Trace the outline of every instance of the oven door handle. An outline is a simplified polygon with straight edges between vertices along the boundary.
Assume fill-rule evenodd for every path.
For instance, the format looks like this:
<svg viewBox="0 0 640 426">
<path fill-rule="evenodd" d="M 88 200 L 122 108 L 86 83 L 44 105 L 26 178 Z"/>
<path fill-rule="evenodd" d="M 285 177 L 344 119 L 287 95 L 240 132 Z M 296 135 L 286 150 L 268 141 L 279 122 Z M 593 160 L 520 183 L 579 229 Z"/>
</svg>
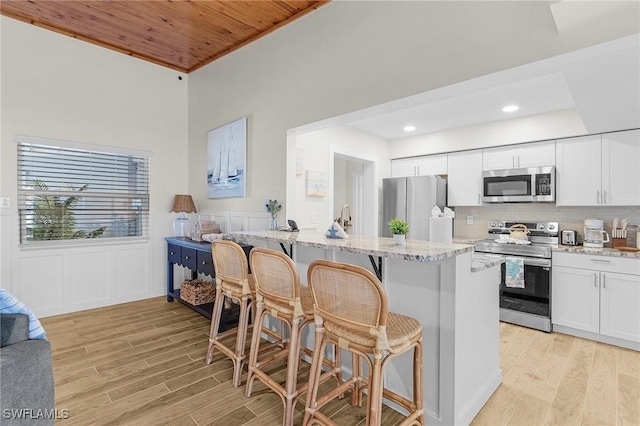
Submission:
<svg viewBox="0 0 640 426">
<path fill-rule="evenodd" d="M 533 258 L 517 256 L 507 256 L 502 255 L 499 257 L 501 257 L 506 260 L 508 257 L 510 258 L 523 259 L 524 261 L 524 265 L 527 266 L 550 267 L 551 267 L 551 259 Z"/>
</svg>

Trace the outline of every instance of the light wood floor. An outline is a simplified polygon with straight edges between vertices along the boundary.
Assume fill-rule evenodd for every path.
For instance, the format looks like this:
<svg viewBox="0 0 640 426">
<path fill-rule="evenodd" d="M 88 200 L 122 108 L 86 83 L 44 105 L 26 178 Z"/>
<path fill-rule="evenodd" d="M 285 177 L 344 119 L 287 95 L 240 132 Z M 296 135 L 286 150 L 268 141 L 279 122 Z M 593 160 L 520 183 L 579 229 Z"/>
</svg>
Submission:
<svg viewBox="0 0 640 426">
<path fill-rule="evenodd" d="M 209 327 L 208 320 L 177 302 L 169 303 L 162 297 L 143 301 L 41 319 L 52 345 L 57 410 L 69 410 L 70 419 L 56 421 L 63 425 L 112 424 L 153 425 L 280 425 L 282 417 L 281 399 L 256 381 L 252 398 L 244 398 L 244 387 L 231 387 L 232 362 L 217 353 L 211 366 L 204 363 Z M 501 323 L 501 365 L 503 372 L 503 383 L 475 419 L 472 425 L 640 425 L 640 353 L 555 333 L 550 334 Z M 364 425 L 364 409 L 350 407 L 346 399 L 328 404 L 323 411 L 340 425 Z M 395 425 L 403 418 L 391 409 L 384 409 L 383 425 Z M 296 424 L 301 424 L 303 406 L 300 402 L 297 407 Z M 283 369 L 277 365 L 273 370 L 284 380 Z M 307 368 L 302 368 L 301 380 L 306 380 Z"/>
</svg>

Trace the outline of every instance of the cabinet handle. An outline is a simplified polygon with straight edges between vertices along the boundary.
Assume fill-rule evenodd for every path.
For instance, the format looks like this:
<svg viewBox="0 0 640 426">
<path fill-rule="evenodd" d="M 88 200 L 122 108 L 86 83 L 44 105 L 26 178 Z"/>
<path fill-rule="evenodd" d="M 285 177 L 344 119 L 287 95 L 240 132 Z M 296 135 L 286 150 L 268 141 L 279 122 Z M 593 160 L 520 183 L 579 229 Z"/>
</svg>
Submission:
<svg viewBox="0 0 640 426">
<path fill-rule="evenodd" d="M 482 195 L 478 194 L 478 205 L 482 204 L 481 203 L 481 196 Z"/>
<path fill-rule="evenodd" d="M 517 166 L 519 169 L 520 165 L 520 158 L 518 154 L 517 159 Z"/>
<path fill-rule="evenodd" d="M 600 197 L 600 192 L 599 190 L 595 191 L 597 192 L 597 204 L 601 204 Z"/>
<path fill-rule="evenodd" d="M 517 167 L 515 165 L 515 156 L 512 156 L 512 166 L 513 168 Z"/>
<path fill-rule="evenodd" d="M 590 259 L 592 262 L 609 263 L 612 261 L 604 259 L 598 259 L 592 258 Z"/>
<path fill-rule="evenodd" d="M 605 288 L 606 288 L 606 276 L 604 275 L 602 275 L 602 287 Z"/>
<path fill-rule="evenodd" d="M 202 261 L 202 265 L 206 265 L 208 263 L 206 261 Z"/>
<path fill-rule="evenodd" d="M 597 273 L 595 273 L 593 274 L 594 282 L 594 288 L 597 288 L 598 287 L 597 282 Z"/>
<path fill-rule="evenodd" d="M 189 259 L 189 256 L 185 256 L 185 260 Z"/>
<path fill-rule="evenodd" d="M 170 255 L 174 255 L 176 253 L 172 251 L 171 250 Z"/>
<path fill-rule="evenodd" d="M 607 204 L 607 192 L 605 189 L 603 192 L 603 204 Z"/>
</svg>

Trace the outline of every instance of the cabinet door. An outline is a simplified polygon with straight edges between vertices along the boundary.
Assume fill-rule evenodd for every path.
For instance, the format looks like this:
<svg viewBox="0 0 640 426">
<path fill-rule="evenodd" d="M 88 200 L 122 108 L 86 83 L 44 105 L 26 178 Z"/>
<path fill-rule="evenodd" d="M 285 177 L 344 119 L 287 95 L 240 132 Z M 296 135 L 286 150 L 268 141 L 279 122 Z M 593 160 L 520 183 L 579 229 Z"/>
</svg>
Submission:
<svg viewBox="0 0 640 426">
<path fill-rule="evenodd" d="M 516 155 L 516 163 L 519 168 L 539 167 L 556 165 L 555 150 L 555 141 L 549 141 L 545 142 L 531 143 L 528 144 L 518 145 L 518 149 Z"/>
<path fill-rule="evenodd" d="M 430 175 L 446 175 L 448 171 L 447 164 L 447 157 L 446 153 L 441 155 L 433 155 L 422 157 L 418 157 L 416 160 L 417 171 L 417 175 L 423 176 Z"/>
<path fill-rule="evenodd" d="M 213 278 L 215 275 L 212 257 L 212 255 L 210 252 L 202 251 L 197 251 L 196 260 L 197 258 L 197 272 L 202 273 L 208 275 Z"/>
<path fill-rule="evenodd" d="M 611 133 L 602 135 L 602 175 L 603 205 L 624 206 L 640 206 L 640 130 L 628 131 Z"/>
<path fill-rule="evenodd" d="M 602 201 L 601 186 L 601 137 L 598 135 L 561 140 L 556 142 L 556 204 L 568 206 L 573 205 L 591 206 L 600 205 Z"/>
<path fill-rule="evenodd" d="M 482 150 L 474 150 L 448 154 L 448 206 L 476 206 L 481 205 L 482 181 Z"/>
<path fill-rule="evenodd" d="M 417 174 L 417 169 L 416 160 L 413 158 L 408 158 L 404 159 L 397 159 L 391 160 L 391 177 L 402 177 L 413 176 Z"/>
<path fill-rule="evenodd" d="M 168 251 L 168 262 L 170 262 L 176 264 L 182 264 L 181 259 L 181 247 L 177 245 L 173 244 L 169 244 L 167 245 Z"/>
<path fill-rule="evenodd" d="M 601 272 L 601 290 L 600 333 L 609 336 L 619 338 L 636 342 L 640 342 L 640 276 L 606 272 Z"/>
<path fill-rule="evenodd" d="M 497 147 L 495 148 L 486 148 L 482 150 L 483 154 L 483 171 L 517 168 L 517 151 L 515 147 Z"/>
<path fill-rule="evenodd" d="M 181 250 L 181 265 L 189 269 L 194 272 L 198 271 L 197 270 L 197 263 L 196 252 L 198 251 L 192 248 L 182 247 Z"/>
<path fill-rule="evenodd" d="M 597 333 L 599 332 L 599 271 L 553 266 L 552 271 L 552 309 L 551 313 L 552 323 L 577 329 Z"/>
</svg>

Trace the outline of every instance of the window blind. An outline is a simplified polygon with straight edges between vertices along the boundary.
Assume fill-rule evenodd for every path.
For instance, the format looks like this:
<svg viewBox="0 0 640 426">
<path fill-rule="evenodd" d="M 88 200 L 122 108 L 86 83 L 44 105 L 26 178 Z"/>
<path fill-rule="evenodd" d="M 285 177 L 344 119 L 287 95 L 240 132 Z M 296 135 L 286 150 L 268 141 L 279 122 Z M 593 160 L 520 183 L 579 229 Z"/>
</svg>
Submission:
<svg viewBox="0 0 640 426">
<path fill-rule="evenodd" d="M 149 193 L 149 158 L 144 156 L 105 152 L 18 141 L 18 202 L 21 236 L 21 243 L 32 243 L 50 240 L 66 240 L 146 237 L 148 233 Z"/>
</svg>

